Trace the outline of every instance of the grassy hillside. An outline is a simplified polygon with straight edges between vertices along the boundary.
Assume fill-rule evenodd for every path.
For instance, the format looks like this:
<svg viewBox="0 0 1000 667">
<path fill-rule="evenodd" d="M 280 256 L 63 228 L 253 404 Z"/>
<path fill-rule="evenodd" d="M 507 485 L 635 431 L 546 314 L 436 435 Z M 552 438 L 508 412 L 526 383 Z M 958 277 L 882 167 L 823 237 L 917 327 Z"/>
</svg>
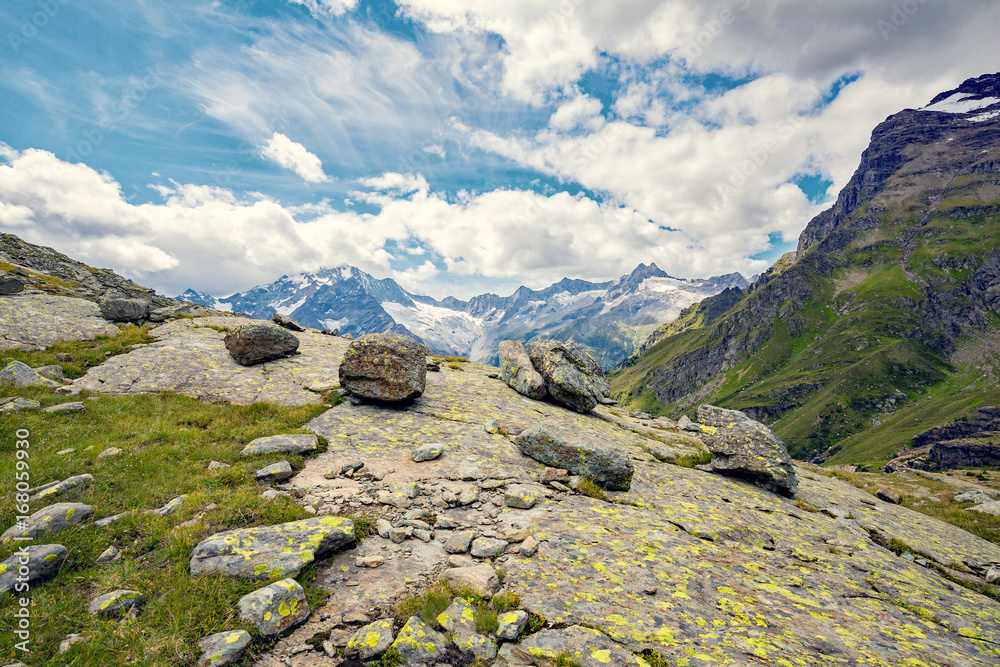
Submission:
<svg viewBox="0 0 1000 667">
<path fill-rule="evenodd" d="M 612 376 L 613 391 L 623 404 L 674 417 L 692 413 L 703 401 L 739 409 L 773 426 L 795 457 L 808 458 L 835 446 L 835 463 L 884 461 L 908 445 L 911 435 L 963 415 L 978 405 L 1000 403 L 996 383 L 982 382 L 985 366 L 992 370 L 997 348 L 983 342 L 996 340 L 1000 317 L 994 309 L 1000 239 L 1000 177 L 994 171 L 1000 148 L 950 155 L 951 162 L 941 165 L 940 144 L 932 143 L 922 147 L 874 196 L 862 203 L 821 241 L 791 261 L 787 256 L 753 290 L 723 312 L 706 300 L 660 331 L 665 337 Z"/>
</svg>

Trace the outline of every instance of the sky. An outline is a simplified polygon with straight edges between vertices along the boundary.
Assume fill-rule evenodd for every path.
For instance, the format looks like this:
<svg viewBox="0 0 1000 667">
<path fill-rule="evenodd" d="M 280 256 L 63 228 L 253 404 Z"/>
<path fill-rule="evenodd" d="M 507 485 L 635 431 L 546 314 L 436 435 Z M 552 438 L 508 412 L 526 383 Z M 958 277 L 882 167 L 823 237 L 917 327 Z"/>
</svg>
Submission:
<svg viewBox="0 0 1000 667">
<path fill-rule="evenodd" d="M 434 297 L 511 293 L 519 285 L 541 288 L 565 277 L 607 281 L 651 261 L 678 278 L 701 278 L 738 271 L 750 277 L 796 246 L 797 236 L 850 179 L 877 123 L 905 108 L 920 108 L 967 78 L 1000 71 L 995 43 L 1000 1 L 982 0 L 270 0 L 7 0 L 0 5 L 0 229 L 125 276 L 171 297 L 189 288 L 223 297 L 289 275 L 347 263 Z"/>
</svg>

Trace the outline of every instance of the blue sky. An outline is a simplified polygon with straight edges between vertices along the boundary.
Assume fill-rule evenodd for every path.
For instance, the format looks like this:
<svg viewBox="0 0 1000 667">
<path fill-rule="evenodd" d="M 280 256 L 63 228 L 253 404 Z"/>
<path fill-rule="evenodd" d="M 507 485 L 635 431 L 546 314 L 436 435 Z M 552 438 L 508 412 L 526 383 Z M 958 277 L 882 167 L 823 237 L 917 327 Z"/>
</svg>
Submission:
<svg viewBox="0 0 1000 667">
<path fill-rule="evenodd" d="M 652 261 L 679 278 L 760 271 L 794 245 L 807 220 L 827 206 L 850 177 L 876 123 L 902 108 L 920 106 L 963 79 L 997 69 L 995 59 L 955 45 L 988 42 L 988 27 L 999 23 L 996 3 L 972 1 L 957 7 L 914 0 L 912 12 L 894 15 L 894 3 L 846 0 L 835 7 L 806 2 L 737 0 L 517 1 L 443 0 L 141 0 L 131 3 L 73 0 L 9 0 L 0 9 L 0 229 L 123 274 L 170 295 L 191 287 L 221 296 L 292 273 L 347 263 L 433 296 L 508 293 L 521 283 L 540 288 L 565 276 L 602 281 Z"/>
</svg>

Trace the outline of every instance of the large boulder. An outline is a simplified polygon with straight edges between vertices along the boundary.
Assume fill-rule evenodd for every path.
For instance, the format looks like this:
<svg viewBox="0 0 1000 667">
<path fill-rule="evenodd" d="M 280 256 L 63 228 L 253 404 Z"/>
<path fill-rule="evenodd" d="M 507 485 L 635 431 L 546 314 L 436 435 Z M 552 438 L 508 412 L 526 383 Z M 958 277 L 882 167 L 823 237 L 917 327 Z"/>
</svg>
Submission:
<svg viewBox="0 0 1000 667">
<path fill-rule="evenodd" d="M 551 664 L 559 656 L 583 667 L 641 667 L 649 663 L 613 641 L 606 635 L 595 629 L 575 625 L 566 628 L 544 630 L 526 638 L 522 643 L 513 647 L 514 654 L 522 664 Z"/>
<path fill-rule="evenodd" d="M 268 581 L 297 576 L 301 569 L 315 560 L 355 542 L 353 521 L 345 518 L 326 516 L 291 522 L 279 525 L 233 530 L 215 534 L 199 543 L 192 552 L 190 566 L 192 576 L 215 573 L 257 581 Z"/>
<path fill-rule="evenodd" d="M 299 344 L 298 338 L 288 331 L 276 325 L 254 323 L 239 326 L 236 330 L 227 334 L 224 340 L 226 347 L 235 361 L 244 366 L 251 366 L 292 355 L 298 350 Z"/>
<path fill-rule="evenodd" d="M 304 590 L 293 578 L 286 578 L 245 595 L 238 602 L 241 620 L 257 629 L 264 636 L 276 635 L 306 620 L 311 612 Z"/>
<path fill-rule="evenodd" d="M 64 546 L 56 544 L 16 547 L 13 555 L 0 563 L 0 595 L 14 590 L 18 583 L 31 585 L 46 581 L 56 576 L 68 555 L 68 551 Z"/>
<path fill-rule="evenodd" d="M 7 295 L 16 294 L 22 292 L 24 288 L 24 282 L 19 278 L 5 271 L 0 270 L 0 295 Z"/>
<path fill-rule="evenodd" d="M 771 491 L 790 496 L 796 493 L 798 484 L 791 459 L 783 442 L 766 426 L 752 419 L 742 412 L 709 405 L 701 405 L 698 410 L 698 419 L 701 424 L 711 428 L 702 431 L 714 431 L 714 433 L 703 432 L 702 439 L 714 456 L 711 465 L 716 472 L 748 479 Z"/>
<path fill-rule="evenodd" d="M 58 532 L 72 525 L 79 524 L 92 514 L 94 510 L 92 506 L 80 503 L 57 503 L 39 510 L 28 517 L 24 522 L 20 522 L 11 527 L 0 536 L 0 541 L 6 547 L 14 545 L 19 538 L 35 539 L 45 534 Z"/>
<path fill-rule="evenodd" d="M 544 378 L 536 371 L 526 350 L 520 342 L 511 340 L 499 342 L 499 356 L 501 376 L 505 383 L 519 393 L 534 400 L 543 400 L 547 394 Z"/>
<path fill-rule="evenodd" d="M 593 409 L 602 399 L 610 394 L 610 386 L 598 362 L 582 345 L 570 342 L 562 342 L 549 339 L 539 339 L 528 343 L 527 352 L 534 368 L 543 377 L 548 394 L 557 402 L 579 412 L 584 413 Z"/>
<path fill-rule="evenodd" d="M 45 375 L 19 361 L 11 361 L 0 373 L 0 385 L 10 385 L 16 388 L 36 387 L 51 388 L 58 388 L 62 386 L 62 383 L 45 376 Z"/>
<path fill-rule="evenodd" d="M 342 387 L 357 396 L 378 401 L 393 402 L 411 400 L 421 396 L 425 388 L 427 348 L 411 337 L 399 334 L 368 334 L 352 342 L 345 354 L 339 370 L 339 377 Z"/>
<path fill-rule="evenodd" d="M 590 479 L 603 488 L 616 491 L 626 491 L 630 488 L 633 472 L 633 465 L 627 455 L 591 436 L 571 430 L 552 422 L 544 422 L 535 425 L 520 433 L 514 440 L 521 453 L 552 468 L 564 469 L 575 475 Z"/>
<path fill-rule="evenodd" d="M 121 295 L 111 294 L 99 299 L 98 303 L 103 318 L 113 322 L 139 322 L 146 319 L 150 311 L 150 301 L 146 299 L 127 298 Z"/>
<path fill-rule="evenodd" d="M 252 441 L 241 450 L 241 456 L 251 456 L 277 453 L 304 454 L 314 451 L 320 445 L 317 436 L 312 434 L 284 434 L 258 438 Z"/>
</svg>

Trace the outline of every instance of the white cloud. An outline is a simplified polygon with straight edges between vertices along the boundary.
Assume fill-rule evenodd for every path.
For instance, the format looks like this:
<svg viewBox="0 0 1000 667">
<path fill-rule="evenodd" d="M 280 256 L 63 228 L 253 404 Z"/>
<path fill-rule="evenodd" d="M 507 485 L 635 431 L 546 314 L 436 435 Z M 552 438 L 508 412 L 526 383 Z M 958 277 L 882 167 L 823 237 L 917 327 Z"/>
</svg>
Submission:
<svg viewBox="0 0 1000 667">
<path fill-rule="evenodd" d="M 330 181 L 323 171 L 322 162 L 317 156 L 311 153 L 302 145 L 293 141 L 281 133 L 275 132 L 265 145 L 260 148 L 261 155 L 273 161 L 284 168 L 291 170 L 309 183 L 318 183 Z"/>
<path fill-rule="evenodd" d="M 288 0 L 290 4 L 303 5 L 316 17 L 324 13 L 339 16 L 352 9 L 357 6 L 357 0 Z"/>
<path fill-rule="evenodd" d="M 283 275 L 347 262 L 381 277 L 393 274 L 389 261 L 413 256 L 408 250 L 419 246 L 441 261 L 452 276 L 466 276 L 470 285 L 481 285 L 483 278 L 521 282 L 540 288 L 567 276 L 602 280 L 629 272 L 640 259 L 650 259 L 694 274 L 712 263 L 685 234 L 663 231 L 633 210 L 561 192 L 547 196 L 524 190 L 498 190 L 451 201 L 430 189 L 422 175 L 388 173 L 364 182 L 380 208 L 373 214 L 339 211 L 320 204 L 295 209 L 263 197 L 242 198 L 225 189 L 173 183 L 155 186 L 163 201 L 136 205 L 125 200 L 117 182 L 83 164 L 69 164 L 44 151 L 0 151 L 0 211 L 16 210 L 28 224 L 15 230 L 28 241 L 57 247 L 75 258 L 111 268 L 169 294 L 192 287 L 222 296 Z M 413 269 L 394 273 L 412 289 L 422 286 L 436 296 L 472 296 L 472 288 L 446 285 L 444 276 L 429 259 Z M 762 247 L 767 236 L 740 242 L 740 253 L 755 242 Z M 736 267 L 752 274 L 764 265 L 744 262 Z M 400 249 L 398 258 L 385 249 L 391 240 Z"/>
</svg>

